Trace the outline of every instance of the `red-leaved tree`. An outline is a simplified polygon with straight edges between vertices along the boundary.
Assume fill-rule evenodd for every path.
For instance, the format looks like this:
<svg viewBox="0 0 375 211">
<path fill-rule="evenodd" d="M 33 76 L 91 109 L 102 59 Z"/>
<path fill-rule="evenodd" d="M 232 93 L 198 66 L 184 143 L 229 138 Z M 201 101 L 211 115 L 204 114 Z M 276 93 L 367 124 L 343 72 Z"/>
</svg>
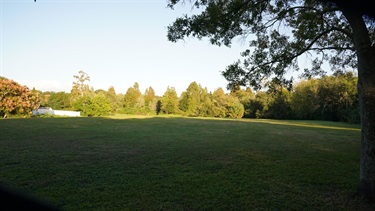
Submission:
<svg viewBox="0 0 375 211">
<path fill-rule="evenodd" d="M 23 86 L 12 80 L 7 79 L 0 76 L 0 116 L 5 117 L 9 115 L 29 116 L 32 114 L 32 110 L 37 108 L 40 103 L 40 97 L 38 92 L 29 90 L 29 87 Z"/>
</svg>

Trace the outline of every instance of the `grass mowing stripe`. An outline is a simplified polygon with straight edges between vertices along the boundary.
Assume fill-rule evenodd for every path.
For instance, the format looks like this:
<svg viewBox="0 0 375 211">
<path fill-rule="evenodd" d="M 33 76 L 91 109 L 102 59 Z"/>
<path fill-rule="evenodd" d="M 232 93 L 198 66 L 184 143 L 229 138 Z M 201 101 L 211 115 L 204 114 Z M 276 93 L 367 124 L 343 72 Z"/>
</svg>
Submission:
<svg viewBox="0 0 375 211">
<path fill-rule="evenodd" d="M 246 120 L 232 120 L 201 118 L 164 117 L 150 118 L 123 118 L 117 116 L 113 118 L 50 118 L 8 119 L 0 120 L 0 180 L 22 190 L 48 200 L 65 210 L 89 209 L 93 210 L 134 209 L 139 210 L 231 209 L 280 209 L 305 210 L 328 209 L 346 209 L 345 205 L 348 195 L 355 190 L 358 180 L 360 137 L 358 126 L 339 123 L 306 121 Z"/>
</svg>

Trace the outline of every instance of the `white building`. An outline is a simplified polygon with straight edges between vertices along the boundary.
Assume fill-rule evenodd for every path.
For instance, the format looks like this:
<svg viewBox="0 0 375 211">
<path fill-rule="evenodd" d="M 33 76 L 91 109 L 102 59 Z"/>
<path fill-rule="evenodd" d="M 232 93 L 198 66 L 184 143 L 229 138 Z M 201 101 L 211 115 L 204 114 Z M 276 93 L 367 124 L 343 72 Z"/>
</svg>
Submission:
<svg viewBox="0 0 375 211">
<path fill-rule="evenodd" d="M 80 112 L 73 111 L 57 110 L 53 110 L 52 108 L 44 107 L 40 107 L 40 108 L 33 110 L 32 113 L 35 116 L 43 114 L 47 114 L 61 116 L 65 116 L 78 117 L 80 116 Z"/>
</svg>

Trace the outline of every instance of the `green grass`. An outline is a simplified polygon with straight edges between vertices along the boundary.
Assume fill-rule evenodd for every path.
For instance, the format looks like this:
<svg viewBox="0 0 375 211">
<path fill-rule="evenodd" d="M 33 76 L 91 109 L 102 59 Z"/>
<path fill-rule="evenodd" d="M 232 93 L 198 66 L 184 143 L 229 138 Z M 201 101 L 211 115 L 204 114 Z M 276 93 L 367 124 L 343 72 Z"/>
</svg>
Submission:
<svg viewBox="0 0 375 211">
<path fill-rule="evenodd" d="M 348 198 L 356 189 L 359 178 L 360 131 L 358 126 L 341 123 L 306 121 L 245 120 L 169 117 L 141 118 L 137 116 L 117 116 L 109 118 L 50 118 L 0 119 L 0 181 L 20 190 L 50 202 L 64 210 L 312 210 L 340 210 L 357 208 L 347 204 Z"/>
</svg>

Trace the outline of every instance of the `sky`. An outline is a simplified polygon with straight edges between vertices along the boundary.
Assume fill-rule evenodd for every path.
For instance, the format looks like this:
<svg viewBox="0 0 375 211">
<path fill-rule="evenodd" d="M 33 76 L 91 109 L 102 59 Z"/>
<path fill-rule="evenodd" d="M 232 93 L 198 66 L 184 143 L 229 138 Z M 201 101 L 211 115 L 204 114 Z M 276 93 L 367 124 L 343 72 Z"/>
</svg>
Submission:
<svg viewBox="0 0 375 211">
<path fill-rule="evenodd" d="M 43 91 L 61 91 L 70 92 L 75 75 L 81 70 L 87 73 L 90 77 L 89 85 L 95 89 L 107 90 L 113 85 L 117 93 L 124 93 L 137 81 L 142 93 L 150 86 L 154 89 L 157 95 L 162 96 L 168 87 L 174 87 L 179 95 L 186 90 L 189 84 L 194 81 L 212 92 L 219 87 L 226 89 L 227 82 L 221 73 L 227 66 L 240 59 L 240 52 L 246 49 L 247 44 L 239 39 L 235 39 L 231 48 L 214 46 L 207 41 L 190 38 L 174 43 L 167 40 L 167 27 L 178 17 L 198 11 L 188 4 L 184 5 L 179 5 L 173 10 L 167 7 L 167 0 L 36 0 L 0 0 L 0 63 L 0 75 L 9 79 L 13 79 L 23 85 Z"/>
</svg>

